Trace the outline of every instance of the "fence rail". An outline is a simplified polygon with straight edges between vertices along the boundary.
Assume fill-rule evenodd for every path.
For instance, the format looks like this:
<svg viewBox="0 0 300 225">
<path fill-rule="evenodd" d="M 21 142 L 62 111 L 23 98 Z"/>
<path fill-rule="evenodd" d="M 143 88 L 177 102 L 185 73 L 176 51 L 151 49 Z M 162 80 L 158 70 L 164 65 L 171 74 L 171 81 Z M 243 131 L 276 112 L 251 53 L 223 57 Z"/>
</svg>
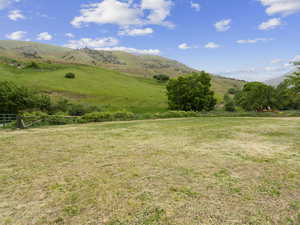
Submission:
<svg viewBox="0 0 300 225">
<path fill-rule="evenodd" d="M 17 115 L 15 114 L 0 114 L 0 127 L 5 127 L 10 123 L 17 120 Z"/>
</svg>

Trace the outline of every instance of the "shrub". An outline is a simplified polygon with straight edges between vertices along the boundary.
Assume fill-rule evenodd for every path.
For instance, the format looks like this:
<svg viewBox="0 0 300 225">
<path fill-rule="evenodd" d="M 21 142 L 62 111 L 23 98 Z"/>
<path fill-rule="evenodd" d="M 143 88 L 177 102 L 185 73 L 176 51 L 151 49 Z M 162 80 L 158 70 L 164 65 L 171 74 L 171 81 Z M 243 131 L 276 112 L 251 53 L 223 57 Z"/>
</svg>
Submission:
<svg viewBox="0 0 300 225">
<path fill-rule="evenodd" d="M 56 102 L 52 104 L 51 110 L 48 111 L 52 113 L 62 112 L 66 113 L 72 116 L 81 116 L 88 113 L 95 112 L 99 112 L 103 110 L 101 108 L 97 106 L 93 106 L 86 104 L 79 104 L 71 102 L 67 99 L 65 98 L 61 98 Z"/>
<path fill-rule="evenodd" d="M 51 100 L 48 96 L 40 94 L 33 90 L 22 86 L 19 86 L 11 82 L 3 81 L 5 82 L 0 82 L 0 113 L 14 113 L 16 114 L 22 111 L 35 109 L 39 110 L 46 111 L 51 107 Z"/>
<path fill-rule="evenodd" d="M 233 100 L 229 100 L 229 101 L 225 103 L 224 107 L 225 111 L 230 112 L 235 112 L 236 111 L 235 104 Z"/>
<path fill-rule="evenodd" d="M 153 78 L 161 82 L 165 82 L 169 80 L 171 78 L 167 75 L 163 74 L 157 74 L 159 75 L 154 75 Z"/>
<path fill-rule="evenodd" d="M 234 95 L 239 91 L 235 88 L 232 88 L 228 89 L 228 94 Z"/>
<path fill-rule="evenodd" d="M 73 73 L 70 72 L 65 74 L 65 78 L 71 79 L 75 79 L 76 75 Z"/>
<path fill-rule="evenodd" d="M 188 111 L 168 111 L 166 112 L 158 113 L 154 114 L 154 117 L 157 118 L 173 118 L 190 117 L 197 117 L 199 113 L 198 112 Z"/>
<path fill-rule="evenodd" d="M 136 118 L 134 117 L 136 116 L 132 113 L 124 110 L 123 111 L 113 112 L 95 112 L 89 113 L 84 115 L 83 118 L 86 122 L 100 122 L 118 120 L 128 120 Z"/>
<path fill-rule="evenodd" d="M 39 65 L 35 62 L 32 62 L 25 67 L 25 68 L 34 69 L 40 69 Z"/>
</svg>

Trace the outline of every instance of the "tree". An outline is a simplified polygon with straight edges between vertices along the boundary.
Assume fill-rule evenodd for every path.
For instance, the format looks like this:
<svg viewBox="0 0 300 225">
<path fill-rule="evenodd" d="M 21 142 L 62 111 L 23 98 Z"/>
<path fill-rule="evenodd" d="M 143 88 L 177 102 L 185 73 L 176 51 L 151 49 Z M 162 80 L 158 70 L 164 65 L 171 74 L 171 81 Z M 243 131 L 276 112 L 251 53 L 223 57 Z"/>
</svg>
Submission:
<svg viewBox="0 0 300 225">
<path fill-rule="evenodd" d="M 284 82 L 286 85 L 288 90 L 286 91 L 289 95 L 291 103 L 293 107 L 292 108 L 296 109 L 300 109 L 300 68 L 298 68 L 298 71 L 294 73 L 285 80 Z"/>
<path fill-rule="evenodd" d="M 237 102 L 244 110 L 251 111 L 253 110 L 258 111 L 268 110 L 270 108 L 276 108 L 276 105 L 275 90 L 273 87 L 260 82 L 250 82 L 246 84 L 245 85 L 242 91 L 238 94 L 237 98 Z"/>
<path fill-rule="evenodd" d="M 214 97 L 214 92 L 210 90 L 211 86 L 211 79 L 210 74 L 207 73 L 203 71 L 199 73 L 195 72 L 189 75 L 183 76 L 176 78 L 170 80 L 167 85 L 167 92 L 169 108 L 173 110 L 194 111 L 201 111 L 203 110 L 208 111 L 213 110 L 216 104 L 216 100 Z"/>
</svg>

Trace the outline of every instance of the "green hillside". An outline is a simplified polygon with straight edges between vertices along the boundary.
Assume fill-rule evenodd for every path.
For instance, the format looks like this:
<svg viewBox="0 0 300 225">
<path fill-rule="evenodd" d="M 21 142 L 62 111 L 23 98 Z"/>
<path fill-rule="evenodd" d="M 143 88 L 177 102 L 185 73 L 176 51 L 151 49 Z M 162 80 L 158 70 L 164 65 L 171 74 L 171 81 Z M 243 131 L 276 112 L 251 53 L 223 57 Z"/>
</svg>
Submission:
<svg viewBox="0 0 300 225">
<path fill-rule="evenodd" d="M 14 81 L 18 84 L 29 86 L 48 93 L 54 96 L 62 96 L 70 98 L 77 101 L 106 106 L 111 109 L 119 109 L 126 108 L 134 112 L 145 111 L 161 111 L 167 108 L 164 86 L 153 80 L 143 78 L 127 76 L 121 73 L 96 67 L 88 66 L 53 64 L 43 64 L 41 70 L 27 69 L 18 69 L 12 66 L 2 64 L 0 67 L 0 80 Z M 68 72 L 72 72 L 76 74 L 76 79 L 73 80 L 64 78 L 64 75 Z"/>
<path fill-rule="evenodd" d="M 105 106 L 111 110 L 125 108 L 134 112 L 148 112 L 163 111 L 167 109 L 167 99 L 165 93 L 165 85 L 157 82 L 152 79 L 152 74 L 163 73 L 175 76 L 189 73 L 194 70 L 176 61 L 167 59 L 159 56 L 139 55 L 135 55 L 124 52 L 112 52 L 98 51 L 87 49 L 73 50 L 66 48 L 31 42 L 5 41 L 0 41 L 0 80 L 9 80 L 27 86 L 33 87 L 41 91 L 46 92 L 55 97 L 60 96 L 67 97 L 76 101 Z M 225 92 L 232 87 L 241 87 L 244 82 L 236 80 L 217 76 L 212 76 L 212 85 L 217 97 L 220 101 Z M 40 65 L 41 69 L 32 69 L 24 68 L 25 64 L 34 60 Z M 64 78 L 64 75 L 69 72 L 76 73 L 76 79 L 72 80 Z"/>
</svg>

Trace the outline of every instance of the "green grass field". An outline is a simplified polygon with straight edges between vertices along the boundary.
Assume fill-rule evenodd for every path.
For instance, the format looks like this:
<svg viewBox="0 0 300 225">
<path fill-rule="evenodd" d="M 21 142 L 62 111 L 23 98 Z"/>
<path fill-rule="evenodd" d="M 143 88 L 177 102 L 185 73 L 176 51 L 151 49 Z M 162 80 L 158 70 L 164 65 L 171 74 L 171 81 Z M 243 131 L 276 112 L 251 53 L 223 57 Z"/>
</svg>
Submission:
<svg viewBox="0 0 300 225">
<path fill-rule="evenodd" d="M 42 70 L 24 69 L 19 69 L 5 65 L 0 65 L 0 80 L 6 80 L 15 82 L 18 84 L 33 87 L 50 93 L 54 96 L 62 96 L 70 98 L 74 100 L 93 104 L 106 106 L 110 109 L 127 109 L 134 112 L 153 112 L 166 110 L 167 106 L 164 85 L 150 79 L 128 76 L 118 72 L 90 66 L 66 65 L 48 64 L 44 64 Z M 72 72 L 76 74 L 76 79 L 73 80 L 64 78 L 64 75 L 68 72 Z"/>
<path fill-rule="evenodd" d="M 160 83 L 152 79 L 134 76 L 130 76 L 113 70 L 104 69 L 97 67 L 81 65 L 67 64 L 45 64 L 40 64 L 42 69 L 19 69 L 15 67 L 3 64 L 0 64 L 0 81 L 12 81 L 18 84 L 28 86 L 49 93 L 55 97 L 60 96 L 70 98 L 76 101 L 88 103 L 96 105 L 104 106 L 110 110 L 126 109 L 133 112 L 158 112 L 167 110 L 167 99 L 166 95 L 165 84 Z M 217 77 L 213 77 L 213 87 L 216 97 L 220 102 L 227 90 L 237 84 L 237 81 Z M 76 73 L 76 79 L 72 80 L 64 78 L 64 75 L 69 72 Z"/>
<path fill-rule="evenodd" d="M 198 118 L 121 122 L 60 126 L 16 131 L 0 130 L 0 225 L 28 224 L 33 225 L 50 225 L 54 224 L 81 225 L 203 225 L 300 225 L 300 118 L 218 118 Z"/>
</svg>

